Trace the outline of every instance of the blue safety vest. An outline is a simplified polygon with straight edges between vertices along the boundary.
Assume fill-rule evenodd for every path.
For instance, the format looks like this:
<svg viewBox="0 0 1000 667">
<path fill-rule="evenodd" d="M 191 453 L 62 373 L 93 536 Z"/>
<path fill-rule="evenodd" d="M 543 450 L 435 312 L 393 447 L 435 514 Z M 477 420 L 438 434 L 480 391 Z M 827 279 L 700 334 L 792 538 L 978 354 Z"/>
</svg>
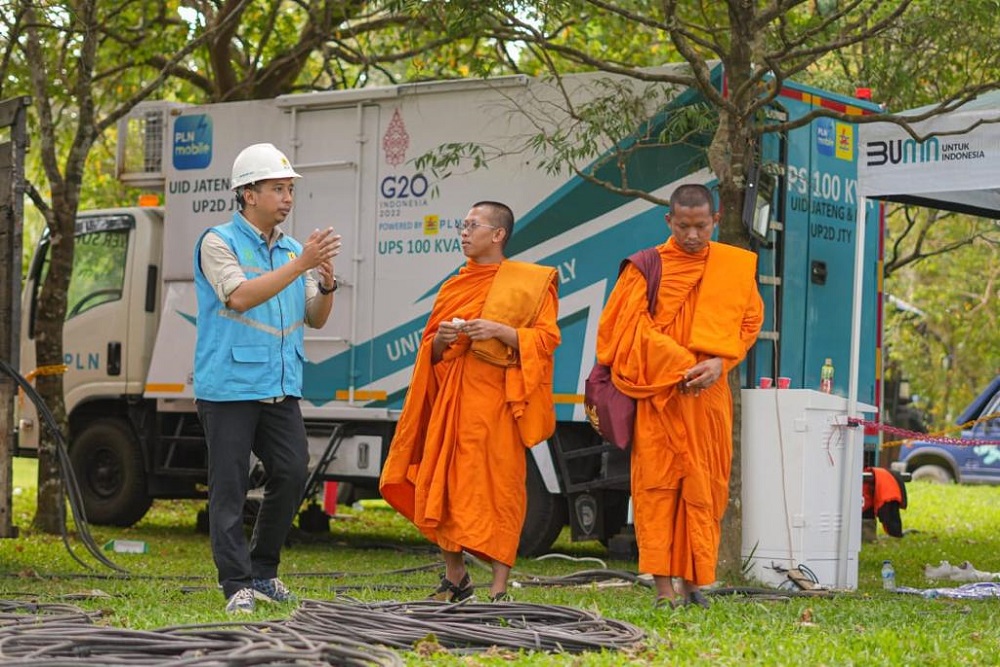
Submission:
<svg viewBox="0 0 1000 667">
<path fill-rule="evenodd" d="M 231 249 L 248 280 L 276 269 L 292 260 L 302 252 L 302 245 L 285 234 L 269 248 L 259 232 L 236 212 L 231 222 L 210 228 L 199 238 L 194 255 L 194 270 L 198 309 L 194 378 L 195 398 L 216 401 L 256 400 L 280 396 L 302 397 L 303 333 L 305 314 L 305 276 L 301 276 L 271 299 L 242 313 L 228 308 L 219 299 L 214 288 L 202 272 L 200 258 L 201 243 L 207 233 L 217 233 Z"/>
</svg>

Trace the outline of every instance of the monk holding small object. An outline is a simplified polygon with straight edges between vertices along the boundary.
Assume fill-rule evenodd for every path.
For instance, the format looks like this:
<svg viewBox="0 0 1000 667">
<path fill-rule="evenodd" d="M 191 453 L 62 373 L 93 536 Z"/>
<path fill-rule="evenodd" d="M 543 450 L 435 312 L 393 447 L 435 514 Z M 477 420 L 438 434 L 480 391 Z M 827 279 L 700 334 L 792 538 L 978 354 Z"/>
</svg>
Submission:
<svg viewBox="0 0 1000 667">
<path fill-rule="evenodd" d="M 685 183 L 673 192 L 666 220 L 672 236 L 656 248 L 662 261 L 662 275 L 653 314 L 648 311 L 647 287 L 642 272 L 629 262 L 611 293 L 598 325 L 597 362 L 610 366 L 613 384 L 622 392 L 637 399 L 631 459 L 631 484 L 640 571 L 654 575 L 657 607 L 709 606 L 700 588 L 715 581 L 722 516 L 727 505 L 732 453 L 732 399 L 726 375 L 740 363 L 757 337 L 762 324 L 763 308 L 756 284 L 756 254 L 710 240 L 719 218 L 710 190 L 702 185 Z"/>
<path fill-rule="evenodd" d="M 557 271 L 553 268 L 505 259 L 504 248 L 513 231 L 514 218 L 510 208 L 500 202 L 484 201 L 475 203 L 458 229 L 467 263 L 442 285 L 427 321 L 410 384 L 380 482 L 381 496 L 441 548 L 446 574 L 430 598 L 454 603 L 473 596 L 473 585 L 465 566 L 464 551 L 491 562 L 490 601 L 508 601 L 507 582 L 515 560 L 526 511 L 526 448 L 546 440 L 555 431 L 555 413 L 552 393 L 553 354 L 561 339 L 557 321 Z"/>
</svg>

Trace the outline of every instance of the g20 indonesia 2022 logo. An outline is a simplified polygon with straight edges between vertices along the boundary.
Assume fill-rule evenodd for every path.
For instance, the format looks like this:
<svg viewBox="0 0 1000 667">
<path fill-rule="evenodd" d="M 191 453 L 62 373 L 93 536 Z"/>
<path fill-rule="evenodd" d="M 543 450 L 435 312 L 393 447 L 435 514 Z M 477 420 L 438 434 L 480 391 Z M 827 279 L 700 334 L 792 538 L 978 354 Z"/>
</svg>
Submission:
<svg viewBox="0 0 1000 667">
<path fill-rule="evenodd" d="M 187 116 L 180 116 L 174 121 L 172 154 L 174 168 L 179 170 L 200 169 L 209 166 L 212 156 L 212 120 L 210 116 L 203 114 L 198 114 Z"/>
</svg>

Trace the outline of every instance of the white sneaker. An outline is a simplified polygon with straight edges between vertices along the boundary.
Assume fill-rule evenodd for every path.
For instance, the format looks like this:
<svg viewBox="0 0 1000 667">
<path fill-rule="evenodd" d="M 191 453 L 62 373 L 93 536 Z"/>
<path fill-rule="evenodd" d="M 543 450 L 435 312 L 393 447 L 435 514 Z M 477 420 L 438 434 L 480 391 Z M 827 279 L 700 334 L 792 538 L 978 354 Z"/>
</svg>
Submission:
<svg viewBox="0 0 1000 667">
<path fill-rule="evenodd" d="M 941 560 L 938 566 L 932 566 L 929 564 L 925 564 L 924 572 L 926 579 L 950 579 L 957 568 L 945 560 Z"/>
<path fill-rule="evenodd" d="M 279 603 L 290 602 L 294 602 L 297 598 L 279 578 L 273 578 L 269 579 L 252 579 L 252 591 L 256 598 L 268 602 L 275 602 Z"/>
<path fill-rule="evenodd" d="M 239 590 L 228 599 L 226 607 L 226 612 L 231 614 L 238 613 L 253 613 L 255 609 L 255 596 L 253 588 L 244 588 Z"/>
</svg>

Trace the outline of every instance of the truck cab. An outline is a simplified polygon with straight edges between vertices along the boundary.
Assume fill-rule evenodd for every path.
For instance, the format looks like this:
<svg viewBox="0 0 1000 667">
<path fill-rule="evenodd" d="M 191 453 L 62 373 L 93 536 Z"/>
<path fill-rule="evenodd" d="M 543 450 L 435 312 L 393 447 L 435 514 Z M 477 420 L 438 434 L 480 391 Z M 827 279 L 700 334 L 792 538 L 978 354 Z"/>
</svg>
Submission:
<svg viewBox="0 0 1000 667">
<path fill-rule="evenodd" d="M 35 343 L 40 291 L 49 268 L 50 240 L 46 229 L 36 248 L 22 292 L 20 351 L 22 372 L 27 376 L 62 370 L 71 446 L 70 453 L 85 498 L 88 516 L 93 522 L 127 526 L 142 517 L 151 502 L 147 480 L 148 463 L 131 413 L 140 408 L 160 314 L 160 275 L 164 213 L 161 207 L 134 207 L 82 212 L 76 221 L 75 250 L 64 329 L 64 368 L 37 369 Z M 22 396 L 19 400 L 18 454 L 37 456 L 41 424 L 35 405 Z"/>
</svg>

